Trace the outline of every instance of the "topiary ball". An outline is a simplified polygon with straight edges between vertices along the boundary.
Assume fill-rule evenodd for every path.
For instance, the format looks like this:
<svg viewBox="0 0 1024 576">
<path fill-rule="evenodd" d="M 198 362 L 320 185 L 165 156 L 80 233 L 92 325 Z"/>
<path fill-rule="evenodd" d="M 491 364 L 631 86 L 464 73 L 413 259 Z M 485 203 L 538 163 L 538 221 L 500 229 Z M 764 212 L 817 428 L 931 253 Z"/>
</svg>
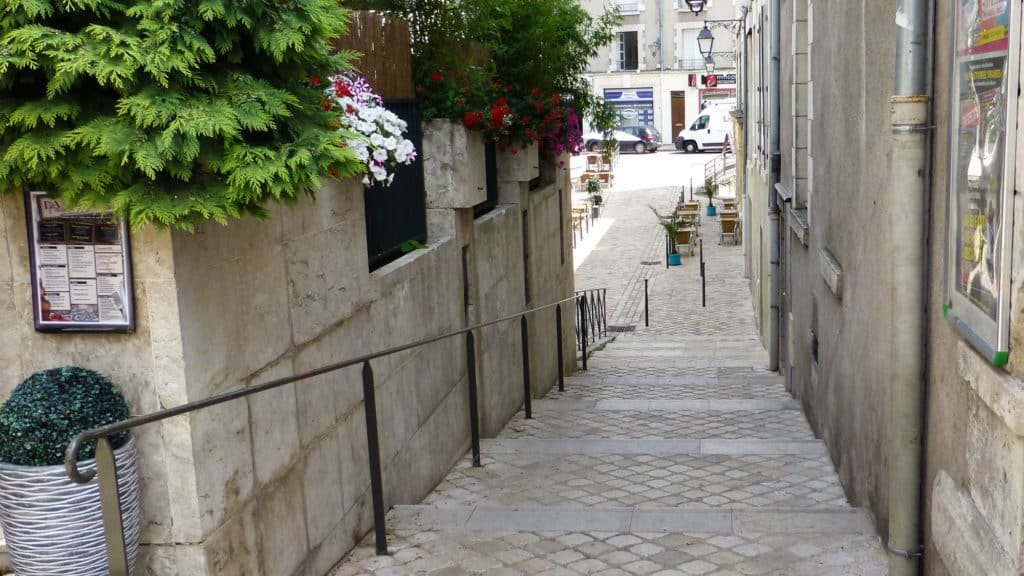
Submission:
<svg viewBox="0 0 1024 576">
<path fill-rule="evenodd" d="M 67 445 L 79 432 L 125 419 L 129 416 L 128 406 L 118 389 L 108 378 L 94 371 L 78 367 L 63 367 L 37 372 L 18 385 L 0 409 L 0 462 L 17 465 L 36 466 L 58 465 L 62 463 Z M 89 441 L 78 454 L 81 460 L 91 459 L 95 456 L 96 441 Z M 129 435 L 126 430 L 110 438 L 112 448 L 117 449 L 128 441 Z"/>
</svg>

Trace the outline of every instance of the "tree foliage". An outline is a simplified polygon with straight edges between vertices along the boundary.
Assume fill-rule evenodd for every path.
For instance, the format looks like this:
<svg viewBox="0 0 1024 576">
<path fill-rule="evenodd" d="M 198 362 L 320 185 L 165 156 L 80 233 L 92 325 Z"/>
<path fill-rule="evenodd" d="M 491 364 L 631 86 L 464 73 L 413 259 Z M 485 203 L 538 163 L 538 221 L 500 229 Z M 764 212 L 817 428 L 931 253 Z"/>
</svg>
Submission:
<svg viewBox="0 0 1024 576">
<path fill-rule="evenodd" d="M 530 100 L 535 92 L 558 95 L 581 116 L 590 116 L 597 108 L 601 100 L 592 94 L 584 76 L 598 51 L 614 39 L 614 28 L 620 20 L 619 12 L 613 8 L 595 19 L 575 0 L 347 0 L 351 6 L 377 10 L 409 21 L 413 40 L 413 66 L 417 84 L 423 88 L 420 98 L 426 100 L 427 112 L 433 110 L 457 120 L 462 118 L 454 114 L 460 107 L 437 102 L 436 75 L 458 87 L 448 100 L 461 99 L 470 100 L 481 95 L 479 88 L 487 86 L 493 78 L 504 90 L 498 94 L 508 100 Z M 483 101 L 489 101 L 492 94 L 483 94 Z"/>
<path fill-rule="evenodd" d="M 323 109 L 323 89 L 310 78 L 350 69 L 351 53 L 330 54 L 329 41 L 345 33 L 349 12 L 333 0 L 7 0 L 0 9 L 0 178 L 7 192 L 25 188 L 44 189 L 74 206 L 112 209 L 135 225 L 147 223 L 189 229 L 202 220 L 226 221 L 247 213 L 264 214 L 263 204 L 270 199 L 288 200 L 317 188 L 321 174 L 353 175 L 360 165 L 343 145 L 347 134 L 336 130 L 337 113 Z"/>
</svg>

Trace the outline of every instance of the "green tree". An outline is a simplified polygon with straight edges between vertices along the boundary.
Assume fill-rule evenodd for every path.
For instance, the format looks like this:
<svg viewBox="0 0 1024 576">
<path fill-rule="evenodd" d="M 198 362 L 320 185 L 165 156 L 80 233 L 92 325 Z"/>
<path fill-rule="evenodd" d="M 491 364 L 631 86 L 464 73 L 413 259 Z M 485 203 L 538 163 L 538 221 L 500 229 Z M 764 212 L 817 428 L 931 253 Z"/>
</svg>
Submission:
<svg viewBox="0 0 1024 576">
<path fill-rule="evenodd" d="M 295 2 L 252 2 L 232 0 L 7 0 L 0 9 L 0 176 L 7 192 L 31 187 L 48 191 L 74 206 L 112 209 L 135 225 L 149 223 L 192 230 L 197 222 L 210 219 L 223 223 L 247 213 L 264 215 L 263 205 L 271 199 L 286 200 L 317 190 L 321 175 L 350 176 L 360 171 L 359 164 L 343 145 L 346 135 L 334 129 L 338 111 L 327 111 L 318 77 L 351 68 L 352 53 L 331 54 L 329 41 L 345 33 L 349 12 L 333 0 L 303 0 Z"/>
</svg>

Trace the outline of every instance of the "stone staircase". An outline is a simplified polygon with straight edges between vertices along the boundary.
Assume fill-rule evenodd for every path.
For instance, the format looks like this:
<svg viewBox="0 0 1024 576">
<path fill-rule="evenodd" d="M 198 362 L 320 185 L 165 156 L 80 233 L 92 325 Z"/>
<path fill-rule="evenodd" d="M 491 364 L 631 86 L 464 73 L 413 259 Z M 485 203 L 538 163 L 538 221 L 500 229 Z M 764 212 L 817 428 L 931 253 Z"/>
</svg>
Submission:
<svg viewBox="0 0 1024 576">
<path fill-rule="evenodd" d="M 557 575 L 646 576 L 767 574 L 788 575 L 885 575 L 884 559 L 873 528 L 862 511 L 850 507 L 822 442 L 815 439 L 797 403 L 788 396 L 780 377 L 763 369 L 767 358 L 756 339 L 667 336 L 642 332 L 620 337 L 590 358 L 589 370 L 567 379 L 566 390 L 534 402 L 534 419 L 514 418 L 498 438 L 482 442 L 483 468 L 473 468 L 465 457 L 420 505 L 395 507 L 388 516 L 391 557 L 374 557 L 371 538 L 357 548 L 335 569 L 334 576 L 362 574 L 506 575 L 519 574 Z"/>
</svg>

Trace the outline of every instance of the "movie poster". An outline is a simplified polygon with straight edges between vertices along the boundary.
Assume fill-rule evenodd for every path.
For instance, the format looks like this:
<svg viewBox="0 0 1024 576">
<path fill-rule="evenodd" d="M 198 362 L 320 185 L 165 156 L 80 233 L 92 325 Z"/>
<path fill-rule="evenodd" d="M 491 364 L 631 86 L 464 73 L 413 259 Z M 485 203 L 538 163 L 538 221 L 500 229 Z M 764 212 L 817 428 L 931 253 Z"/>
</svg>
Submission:
<svg viewBox="0 0 1024 576">
<path fill-rule="evenodd" d="M 956 317 L 972 327 L 973 333 L 987 335 L 993 350 L 1003 345 L 996 344 L 1007 297 L 1009 270 L 1009 189 L 1012 185 L 1008 176 L 1007 161 L 1015 136 L 1016 89 L 1010 90 L 1015 74 L 1016 59 L 1011 57 L 1011 29 L 1015 22 L 1011 0 L 957 0 L 953 72 L 950 192 L 950 254 L 953 268 L 950 272 L 950 287 L 963 299 L 956 303 L 951 297 L 948 306 Z M 964 306 L 973 308 L 976 312 L 964 311 Z M 982 319 L 983 327 L 971 319 Z"/>
</svg>

